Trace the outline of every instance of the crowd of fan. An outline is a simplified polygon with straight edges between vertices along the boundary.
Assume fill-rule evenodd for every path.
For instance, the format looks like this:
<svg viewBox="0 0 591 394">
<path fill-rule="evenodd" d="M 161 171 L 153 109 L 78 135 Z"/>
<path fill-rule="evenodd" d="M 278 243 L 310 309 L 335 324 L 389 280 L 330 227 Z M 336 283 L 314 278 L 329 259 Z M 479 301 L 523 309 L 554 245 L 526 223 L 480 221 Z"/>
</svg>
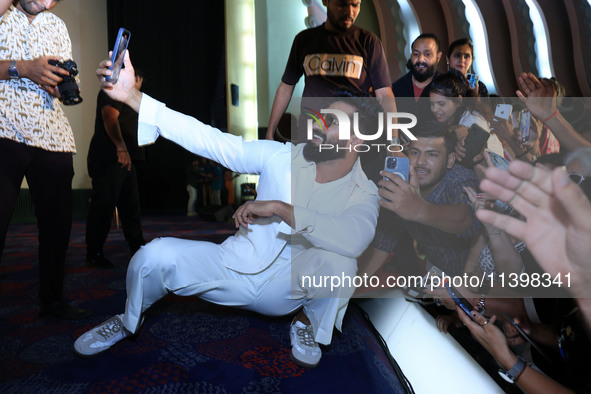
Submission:
<svg viewBox="0 0 591 394">
<path fill-rule="evenodd" d="M 522 73 L 516 82 L 519 88 L 514 98 L 489 97 L 487 87 L 481 82 L 470 82 L 474 48 L 469 39 L 456 40 L 446 53 L 448 72 L 441 74 L 435 69 L 442 55 L 437 37 L 432 34 L 422 34 L 413 43 L 408 74 L 392 85 L 399 109 L 414 111 L 420 119 L 415 131 L 416 141 L 406 141 L 404 150 L 410 161 L 411 175 L 407 184 L 389 175 L 380 182 L 381 212 L 374 242 L 360 259 L 360 271 L 372 275 L 379 270 L 394 271 L 400 274 L 431 273 L 486 278 L 478 287 L 463 286 L 455 289 L 474 308 L 471 316 L 461 310 L 445 288 L 424 291 L 423 296 L 434 300 L 440 306 L 436 324 L 442 332 L 465 325 L 504 369 L 509 370 L 522 358 L 526 366 L 518 371 L 519 385 L 525 392 L 559 392 L 573 389 L 591 391 L 585 372 L 589 370 L 588 356 L 591 315 L 587 304 L 589 295 L 585 280 L 590 277 L 591 204 L 591 136 L 584 122 L 571 123 L 566 108 L 563 87 L 554 79 L 538 78 L 530 73 Z M 486 131 L 490 135 L 474 158 L 468 156 L 470 140 L 475 128 Z M 405 99 L 404 79 L 414 82 L 413 97 Z M 554 283 L 531 282 L 531 278 L 545 278 Z M 513 278 L 518 285 L 509 287 L 509 278 Z"/>
</svg>

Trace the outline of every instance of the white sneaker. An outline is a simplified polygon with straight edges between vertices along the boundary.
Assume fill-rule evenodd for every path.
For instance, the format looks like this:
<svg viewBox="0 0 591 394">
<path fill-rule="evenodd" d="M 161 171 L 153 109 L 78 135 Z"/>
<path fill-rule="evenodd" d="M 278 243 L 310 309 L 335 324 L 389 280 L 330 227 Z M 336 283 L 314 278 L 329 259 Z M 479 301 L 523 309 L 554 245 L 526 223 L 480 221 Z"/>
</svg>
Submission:
<svg viewBox="0 0 591 394">
<path fill-rule="evenodd" d="M 292 348 L 291 353 L 291 358 L 296 364 L 308 368 L 313 368 L 317 366 L 322 355 L 321 350 L 317 342 L 315 343 L 313 329 L 311 325 L 306 325 L 299 321 L 293 321 L 290 327 L 290 336 Z"/>
<path fill-rule="evenodd" d="M 94 356 L 108 349 L 121 340 L 130 335 L 129 331 L 125 329 L 122 322 L 123 314 L 116 315 L 82 335 L 74 342 L 74 353 L 79 356 L 84 357 L 89 357 Z"/>
</svg>

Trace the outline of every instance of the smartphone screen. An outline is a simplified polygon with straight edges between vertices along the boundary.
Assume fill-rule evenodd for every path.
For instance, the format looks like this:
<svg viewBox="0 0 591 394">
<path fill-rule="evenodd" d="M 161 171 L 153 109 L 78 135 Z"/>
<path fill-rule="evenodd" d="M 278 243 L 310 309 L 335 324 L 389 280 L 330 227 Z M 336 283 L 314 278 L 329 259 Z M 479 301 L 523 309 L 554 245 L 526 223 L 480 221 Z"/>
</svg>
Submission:
<svg viewBox="0 0 591 394">
<path fill-rule="evenodd" d="M 523 111 L 520 117 L 519 127 L 521 139 L 522 142 L 527 142 L 529 138 L 530 126 L 530 118 L 531 116 L 529 111 Z"/>
<path fill-rule="evenodd" d="M 113 50 L 111 58 L 112 65 L 111 65 L 110 69 L 113 73 L 111 75 L 106 77 L 105 80 L 114 84 L 118 81 L 119 76 L 121 69 L 123 66 L 123 62 L 130 37 L 130 32 L 124 28 L 120 28 L 117 37 Z"/>
<path fill-rule="evenodd" d="M 513 111 L 511 115 L 513 129 L 515 129 L 519 128 L 520 121 L 521 111 Z"/>
</svg>

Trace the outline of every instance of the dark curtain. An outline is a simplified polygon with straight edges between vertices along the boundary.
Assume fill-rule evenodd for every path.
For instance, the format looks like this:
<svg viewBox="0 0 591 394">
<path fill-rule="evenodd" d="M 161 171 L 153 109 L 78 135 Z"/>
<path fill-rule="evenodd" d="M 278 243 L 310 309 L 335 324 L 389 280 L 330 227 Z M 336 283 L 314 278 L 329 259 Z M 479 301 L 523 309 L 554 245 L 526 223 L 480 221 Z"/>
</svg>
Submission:
<svg viewBox="0 0 591 394">
<path fill-rule="evenodd" d="M 124 27 L 131 32 L 129 50 L 134 67 L 142 69 L 145 75 L 143 91 L 173 109 L 194 117 L 207 124 L 212 124 L 212 114 L 221 113 L 225 114 L 225 110 L 216 109 L 213 104 L 225 95 L 225 47 L 224 2 L 219 0 L 209 1 L 204 0 L 167 2 L 147 0 L 108 0 L 107 5 L 109 44 L 107 51 L 112 49 L 119 28 Z M 186 207 L 187 196 L 185 178 L 186 169 L 194 155 L 177 145 L 161 138 L 154 144 L 146 147 L 146 163 L 138 167 L 142 209 L 146 213 L 161 213 L 182 212 Z M 217 120 L 217 124 L 221 126 L 225 120 Z"/>
</svg>

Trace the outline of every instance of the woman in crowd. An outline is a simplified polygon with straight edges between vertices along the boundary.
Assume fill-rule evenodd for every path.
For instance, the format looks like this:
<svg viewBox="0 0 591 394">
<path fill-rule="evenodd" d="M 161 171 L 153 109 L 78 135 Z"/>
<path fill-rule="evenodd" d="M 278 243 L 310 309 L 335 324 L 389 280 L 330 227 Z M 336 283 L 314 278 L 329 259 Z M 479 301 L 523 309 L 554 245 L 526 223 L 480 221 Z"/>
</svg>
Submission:
<svg viewBox="0 0 591 394">
<path fill-rule="evenodd" d="M 461 38 L 452 42 L 447 52 L 446 58 L 448 67 L 448 70 L 455 69 L 465 77 L 468 82 L 468 73 L 473 74 L 474 48 L 472 41 L 467 38 Z M 477 87 L 472 88 L 467 82 L 467 87 L 473 90 L 475 94 L 473 95 L 480 97 L 489 97 L 488 90 L 485 84 L 479 80 L 477 82 Z"/>
<path fill-rule="evenodd" d="M 442 122 L 451 125 L 459 125 L 465 127 L 458 127 L 456 131 L 459 140 L 457 152 L 460 158 L 465 157 L 464 141 L 468 133 L 468 129 L 474 124 L 478 125 L 486 131 L 490 133 L 490 122 L 492 119 L 492 112 L 488 106 L 482 102 L 470 96 L 465 84 L 462 80 L 466 79 L 454 69 L 447 73 L 440 75 L 433 80 L 430 90 L 430 103 L 431 111 L 438 122 Z M 489 138 L 486 145 L 488 150 L 500 156 L 504 156 L 503 145 L 497 136 L 493 134 Z"/>
</svg>

